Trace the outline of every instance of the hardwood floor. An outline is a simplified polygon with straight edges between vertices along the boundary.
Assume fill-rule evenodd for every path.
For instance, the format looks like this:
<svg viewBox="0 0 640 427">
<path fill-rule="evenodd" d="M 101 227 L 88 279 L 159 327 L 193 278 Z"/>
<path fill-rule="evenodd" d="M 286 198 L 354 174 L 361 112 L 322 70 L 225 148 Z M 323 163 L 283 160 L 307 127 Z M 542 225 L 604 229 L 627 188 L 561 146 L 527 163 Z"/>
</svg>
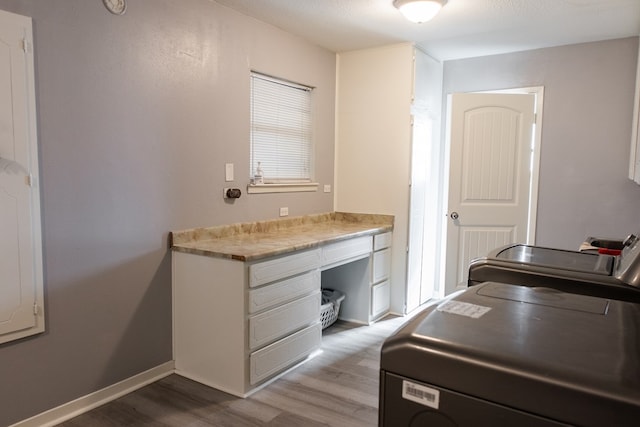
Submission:
<svg viewBox="0 0 640 427">
<path fill-rule="evenodd" d="M 384 340 L 409 318 L 388 317 L 370 326 L 362 326 L 339 321 L 325 330 L 323 336 L 322 353 L 246 399 L 238 398 L 176 375 L 172 375 L 59 425 L 65 427 L 143 426 L 147 427 L 254 426 L 313 426 L 368 427 L 377 425 L 380 348 Z"/>
</svg>

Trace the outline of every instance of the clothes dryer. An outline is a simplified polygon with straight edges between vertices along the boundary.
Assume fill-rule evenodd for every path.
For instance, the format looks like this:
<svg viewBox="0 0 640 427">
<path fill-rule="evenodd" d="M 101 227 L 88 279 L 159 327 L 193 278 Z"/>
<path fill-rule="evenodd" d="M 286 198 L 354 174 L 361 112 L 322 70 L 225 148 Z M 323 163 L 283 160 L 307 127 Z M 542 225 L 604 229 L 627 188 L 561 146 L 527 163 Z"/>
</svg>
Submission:
<svg viewBox="0 0 640 427">
<path fill-rule="evenodd" d="M 388 427 L 411 426 L 554 426 L 563 425 L 586 426 L 638 426 L 640 418 L 640 304 L 568 293 L 544 287 L 529 287 L 489 282 L 472 287 L 421 312 L 384 342 L 381 353 L 379 425 Z"/>
</svg>

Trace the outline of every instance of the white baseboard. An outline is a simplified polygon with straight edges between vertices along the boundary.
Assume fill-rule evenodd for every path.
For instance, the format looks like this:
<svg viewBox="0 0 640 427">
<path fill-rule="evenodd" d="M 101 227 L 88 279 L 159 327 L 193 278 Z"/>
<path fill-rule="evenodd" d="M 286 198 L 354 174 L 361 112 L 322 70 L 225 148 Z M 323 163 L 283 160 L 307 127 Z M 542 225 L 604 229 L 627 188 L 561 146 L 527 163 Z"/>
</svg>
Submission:
<svg viewBox="0 0 640 427">
<path fill-rule="evenodd" d="M 50 427 L 56 425 L 118 398 L 122 396 L 172 374 L 175 366 L 174 361 L 170 361 L 107 387 L 74 400 L 25 420 L 19 422 L 8 427 Z"/>
</svg>

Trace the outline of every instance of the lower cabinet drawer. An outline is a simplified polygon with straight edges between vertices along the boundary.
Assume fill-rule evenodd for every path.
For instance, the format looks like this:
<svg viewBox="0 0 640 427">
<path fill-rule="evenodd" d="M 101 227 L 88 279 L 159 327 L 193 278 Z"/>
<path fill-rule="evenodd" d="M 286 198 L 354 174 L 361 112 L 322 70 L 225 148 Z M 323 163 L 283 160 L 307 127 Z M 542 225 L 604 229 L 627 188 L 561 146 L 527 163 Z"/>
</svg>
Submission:
<svg viewBox="0 0 640 427">
<path fill-rule="evenodd" d="M 249 272 L 249 287 L 251 288 L 313 270 L 321 266 L 321 248 L 299 252 L 250 265 L 248 270 Z"/>
<path fill-rule="evenodd" d="M 322 248 L 322 265 L 326 266 L 331 264 L 338 263 L 357 257 L 371 253 L 372 249 L 372 236 L 364 236 L 355 238 L 327 245 Z"/>
<path fill-rule="evenodd" d="M 372 287 L 371 310 L 371 317 L 374 318 L 388 311 L 390 307 L 390 282 L 387 280 Z"/>
<path fill-rule="evenodd" d="M 374 251 L 376 251 L 385 248 L 390 247 L 392 242 L 392 235 L 391 231 L 386 233 L 380 234 L 374 236 Z"/>
<path fill-rule="evenodd" d="M 248 308 L 249 314 L 256 313 L 283 304 L 320 289 L 321 285 L 321 276 L 319 270 L 315 270 L 308 273 L 275 283 L 270 285 L 255 289 L 249 290 L 249 301 Z"/>
<path fill-rule="evenodd" d="M 253 316 L 249 318 L 249 348 L 253 350 L 265 345 L 269 344 L 287 335 L 292 332 L 319 321 L 321 300 L 320 289 L 311 294 L 263 313 Z"/>
<path fill-rule="evenodd" d="M 251 354 L 249 358 L 250 370 L 250 384 L 253 385 L 261 381 L 269 378 L 281 371 L 286 369 L 310 354 L 320 346 L 322 334 L 322 327 L 319 322 L 313 325 L 272 344 Z"/>
<path fill-rule="evenodd" d="M 372 282 L 376 283 L 380 281 L 389 277 L 391 269 L 391 249 L 384 249 L 373 254 L 373 269 Z"/>
</svg>

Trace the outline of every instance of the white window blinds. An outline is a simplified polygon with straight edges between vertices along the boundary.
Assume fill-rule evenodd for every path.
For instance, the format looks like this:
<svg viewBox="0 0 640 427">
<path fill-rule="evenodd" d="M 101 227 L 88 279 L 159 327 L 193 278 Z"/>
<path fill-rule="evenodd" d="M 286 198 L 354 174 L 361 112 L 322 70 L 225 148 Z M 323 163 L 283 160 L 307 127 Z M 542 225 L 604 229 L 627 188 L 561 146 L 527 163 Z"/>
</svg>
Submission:
<svg viewBox="0 0 640 427">
<path fill-rule="evenodd" d="M 251 176 L 255 176 L 259 161 L 265 183 L 311 182 L 312 146 L 311 129 L 312 125 L 311 100 L 312 88 L 253 72 L 251 72 Z"/>
</svg>

